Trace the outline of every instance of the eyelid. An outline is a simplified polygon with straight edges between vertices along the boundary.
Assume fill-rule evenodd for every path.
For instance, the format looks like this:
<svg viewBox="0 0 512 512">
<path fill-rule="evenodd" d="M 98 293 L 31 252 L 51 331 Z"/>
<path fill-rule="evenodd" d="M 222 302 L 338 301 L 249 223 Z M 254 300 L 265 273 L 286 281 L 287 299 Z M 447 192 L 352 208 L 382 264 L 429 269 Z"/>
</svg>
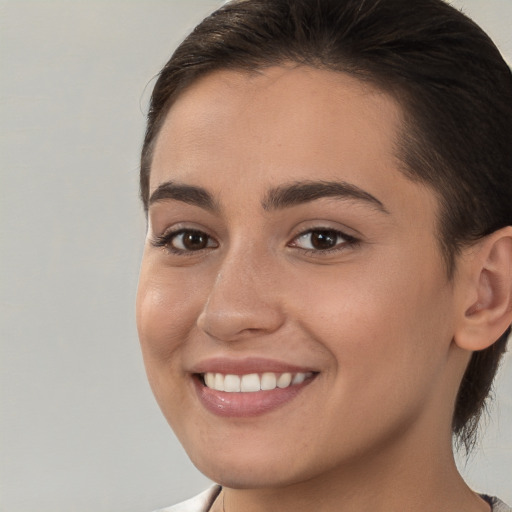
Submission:
<svg viewBox="0 0 512 512">
<path fill-rule="evenodd" d="M 354 247 L 360 243 L 359 239 L 339 229 L 328 226 L 316 226 L 304 230 L 294 236 L 292 240 L 288 244 L 288 246 L 303 251 L 304 253 L 321 257 L 346 250 Z M 343 241 L 331 248 L 323 249 L 309 249 L 300 247 L 296 242 L 301 238 L 306 236 L 306 235 L 315 233 L 316 232 L 328 232 L 333 233 L 343 239 Z"/>
<path fill-rule="evenodd" d="M 303 226 L 302 230 L 296 233 L 286 245 L 290 248 L 318 257 L 325 256 L 352 248 L 360 243 L 360 238 L 356 237 L 337 227 L 325 223 L 312 225 L 308 227 Z M 210 234 L 209 230 L 197 225 L 192 225 L 185 223 L 179 223 L 165 229 L 161 234 L 154 234 L 150 235 L 149 240 L 153 247 L 164 248 L 171 254 L 186 256 L 194 256 L 219 247 L 219 243 L 215 235 Z M 332 247 L 324 248 L 314 248 L 301 247 L 298 241 L 303 237 L 310 235 L 316 232 L 325 232 L 332 233 L 343 240 Z M 192 233 L 204 235 L 208 240 L 206 247 L 195 249 L 183 249 L 173 246 L 172 242 L 175 238 L 184 233 Z"/>
<path fill-rule="evenodd" d="M 205 230 L 194 227 L 186 226 L 181 226 L 177 225 L 167 229 L 160 235 L 153 234 L 150 238 L 150 242 L 153 247 L 162 247 L 172 254 L 188 256 L 195 255 L 202 253 L 206 250 L 217 248 L 219 244 L 216 239 Z M 214 241 L 215 245 L 211 246 L 207 246 L 201 249 L 193 250 L 180 249 L 172 246 L 172 241 L 178 236 L 186 233 L 193 233 L 205 235 L 210 241 Z"/>
</svg>

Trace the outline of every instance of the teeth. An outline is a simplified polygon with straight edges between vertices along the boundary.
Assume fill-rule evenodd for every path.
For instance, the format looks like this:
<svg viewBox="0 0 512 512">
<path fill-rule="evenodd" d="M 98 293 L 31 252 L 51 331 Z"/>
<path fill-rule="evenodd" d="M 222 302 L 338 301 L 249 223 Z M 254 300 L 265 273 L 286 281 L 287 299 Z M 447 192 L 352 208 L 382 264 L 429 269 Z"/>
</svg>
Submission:
<svg viewBox="0 0 512 512">
<path fill-rule="evenodd" d="M 277 384 L 277 379 L 276 374 L 272 373 L 265 373 L 262 375 L 261 382 L 261 387 L 260 385 L 261 390 L 271 390 L 276 388 Z"/>
<path fill-rule="evenodd" d="M 229 374 L 224 377 L 224 391 L 229 392 L 240 392 L 241 388 L 241 380 L 239 376 Z"/>
<path fill-rule="evenodd" d="M 272 390 L 278 388 L 283 389 L 291 386 L 300 384 L 313 375 L 311 372 L 294 374 L 287 372 L 281 374 L 277 374 L 272 372 L 266 372 L 260 375 L 256 373 L 243 375 L 226 374 L 208 372 L 203 374 L 204 382 L 207 387 L 218 391 L 233 392 L 252 392 Z"/>
<path fill-rule="evenodd" d="M 282 388 L 280 389 L 290 386 L 290 385 L 292 381 L 292 377 L 291 373 L 284 373 L 278 377 L 277 382 L 277 387 Z"/>
<path fill-rule="evenodd" d="M 241 392 L 253 392 L 260 391 L 260 379 L 258 374 L 250 374 L 242 376 L 241 381 Z"/>
<path fill-rule="evenodd" d="M 302 383 L 305 379 L 306 378 L 306 374 L 302 373 L 299 373 L 295 374 L 292 380 L 292 385 L 298 384 Z"/>
<path fill-rule="evenodd" d="M 214 375 L 213 388 L 219 391 L 224 391 L 224 375 L 218 373 Z"/>
<path fill-rule="evenodd" d="M 215 374 L 211 373 L 208 373 L 204 374 L 205 383 L 207 387 L 216 389 L 215 382 Z"/>
</svg>

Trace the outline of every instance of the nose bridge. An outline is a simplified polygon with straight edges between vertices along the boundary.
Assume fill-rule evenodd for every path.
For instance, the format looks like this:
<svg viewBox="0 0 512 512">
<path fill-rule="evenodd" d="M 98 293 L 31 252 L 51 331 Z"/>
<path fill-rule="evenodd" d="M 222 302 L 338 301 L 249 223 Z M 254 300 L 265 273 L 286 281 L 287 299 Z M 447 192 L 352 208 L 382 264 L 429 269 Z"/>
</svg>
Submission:
<svg viewBox="0 0 512 512">
<path fill-rule="evenodd" d="M 280 306 L 277 287 L 273 278 L 276 274 L 275 261 L 269 254 L 257 248 L 253 243 L 231 247 L 219 264 L 218 270 L 198 320 L 198 326 L 212 337 L 228 341 L 234 340 L 255 333 L 263 334 L 275 331 L 283 322 L 282 311 Z"/>
</svg>

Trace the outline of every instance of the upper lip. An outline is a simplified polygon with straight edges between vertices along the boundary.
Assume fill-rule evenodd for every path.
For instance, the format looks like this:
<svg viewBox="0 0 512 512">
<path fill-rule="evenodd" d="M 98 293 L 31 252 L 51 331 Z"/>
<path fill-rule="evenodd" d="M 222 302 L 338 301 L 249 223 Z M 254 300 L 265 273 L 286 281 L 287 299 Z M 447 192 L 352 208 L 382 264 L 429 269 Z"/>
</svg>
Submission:
<svg viewBox="0 0 512 512">
<path fill-rule="evenodd" d="M 196 374 L 215 373 L 241 375 L 255 373 L 262 373 L 266 372 L 283 373 L 287 372 L 292 373 L 298 373 L 317 372 L 310 367 L 300 366 L 277 360 L 260 357 L 248 357 L 241 359 L 222 357 L 213 357 L 199 362 L 191 368 L 191 372 Z"/>
</svg>

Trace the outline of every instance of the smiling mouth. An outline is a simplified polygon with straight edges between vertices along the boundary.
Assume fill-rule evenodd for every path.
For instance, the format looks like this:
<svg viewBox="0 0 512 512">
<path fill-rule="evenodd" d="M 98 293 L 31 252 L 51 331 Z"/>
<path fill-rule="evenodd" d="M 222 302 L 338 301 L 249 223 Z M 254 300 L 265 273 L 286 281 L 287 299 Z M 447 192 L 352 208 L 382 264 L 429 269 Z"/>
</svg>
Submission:
<svg viewBox="0 0 512 512">
<path fill-rule="evenodd" d="M 277 373 L 271 372 L 257 373 L 253 373 L 241 375 L 207 372 L 199 375 L 205 387 L 213 390 L 231 393 L 250 393 L 262 391 L 270 391 L 276 389 L 284 389 L 302 384 L 306 380 L 310 379 L 314 376 L 314 372 L 299 372 L 293 373 L 289 372 Z"/>
<path fill-rule="evenodd" d="M 320 372 L 312 371 L 278 371 L 265 371 L 257 373 L 252 369 L 247 368 L 248 373 L 226 373 L 235 369 L 225 369 L 224 372 L 202 372 L 193 374 L 192 382 L 194 383 L 198 399 L 207 410 L 217 416 L 229 418 L 249 418 L 263 415 L 283 406 L 291 401 L 314 381 Z"/>
</svg>

